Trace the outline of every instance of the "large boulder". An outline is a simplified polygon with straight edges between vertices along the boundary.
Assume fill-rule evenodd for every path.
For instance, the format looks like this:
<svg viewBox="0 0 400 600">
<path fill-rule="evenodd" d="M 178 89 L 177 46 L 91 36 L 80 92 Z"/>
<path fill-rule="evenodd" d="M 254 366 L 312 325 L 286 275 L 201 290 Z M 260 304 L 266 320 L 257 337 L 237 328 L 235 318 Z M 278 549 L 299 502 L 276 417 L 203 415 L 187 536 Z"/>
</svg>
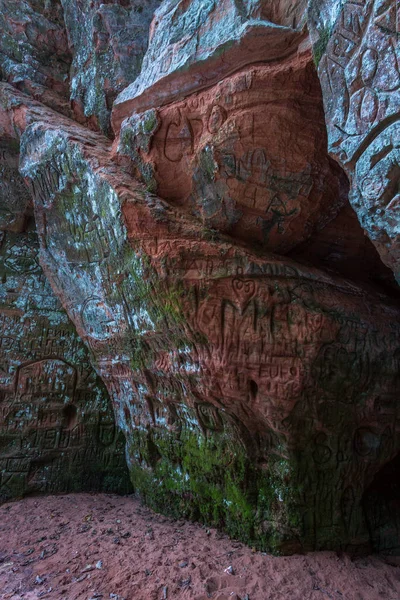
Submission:
<svg viewBox="0 0 400 600">
<path fill-rule="evenodd" d="M 273 255 L 259 255 L 216 233 L 207 234 L 196 220 L 167 205 L 110 162 L 108 140 L 46 110 L 41 121 L 39 106 L 15 94 L 8 114 L 14 135 L 21 135 L 21 171 L 31 189 L 41 246 L 40 261 L 53 287 L 90 351 L 93 363 L 109 390 L 119 424 L 125 432 L 129 467 L 134 487 L 151 506 L 177 516 L 190 516 L 225 528 L 230 533 L 260 547 L 286 552 L 324 548 L 364 550 L 370 547 L 365 494 L 384 465 L 398 454 L 400 444 L 399 431 L 390 415 L 397 414 L 400 340 L 399 311 L 389 301 L 348 282 Z"/>
<path fill-rule="evenodd" d="M 367 0 L 360 2 L 329 0 L 311 0 L 309 12 L 309 25 L 314 46 L 314 52 L 323 93 L 330 153 L 345 169 L 351 182 L 350 201 L 363 227 L 375 245 L 384 263 L 393 270 L 398 283 L 400 279 L 399 185 L 400 179 L 399 149 L 400 145 L 400 127 L 399 123 L 400 101 L 399 8 L 396 0 Z"/>
</svg>

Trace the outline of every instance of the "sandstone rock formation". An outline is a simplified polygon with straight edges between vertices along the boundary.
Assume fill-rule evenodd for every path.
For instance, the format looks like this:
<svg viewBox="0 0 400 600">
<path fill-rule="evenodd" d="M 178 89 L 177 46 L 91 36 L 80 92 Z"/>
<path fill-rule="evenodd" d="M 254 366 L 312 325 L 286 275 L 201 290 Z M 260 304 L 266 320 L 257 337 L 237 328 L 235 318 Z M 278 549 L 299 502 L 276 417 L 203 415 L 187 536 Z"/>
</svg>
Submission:
<svg viewBox="0 0 400 600">
<path fill-rule="evenodd" d="M 329 0 L 311 0 L 309 14 L 310 27 L 323 91 L 330 152 L 346 170 L 351 182 L 350 201 L 357 214 L 361 224 L 377 248 L 383 261 L 392 269 L 398 281 L 400 281 L 399 224 L 399 182 L 400 178 L 399 155 L 400 69 L 399 38 L 400 8 L 396 0 L 366 0 L 362 2 L 341 2 Z"/>
<path fill-rule="evenodd" d="M 16 2 L 8 0 L 0 0 L 0 74 L 1 78 L 11 83 L 24 92 L 65 114 L 71 113 L 68 101 L 69 93 L 69 73 L 71 61 L 71 55 L 68 48 L 67 37 L 63 21 L 62 9 L 58 0 L 23 0 Z"/>
<path fill-rule="evenodd" d="M 131 0 L 111 2 L 102 2 L 98 0 L 62 0 L 67 31 L 73 56 L 71 76 L 71 98 L 75 116 L 81 122 L 86 122 L 94 128 L 100 127 L 106 134 L 110 132 L 110 113 L 113 101 L 118 94 L 139 75 L 143 57 L 147 48 L 150 23 L 154 12 L 161 0 Z"/>
<path fill-rule="evenodd" d="M 0 145 L 0 231 L 6 231 L 23 232 L 27 224 L 29 218 L 33 215 L 31 197 L 19 172 L 19 144 L 7 136 L 4 136 Z"/>
<path fill-rule="evenodd" d="M 341 171 L 327 156 L 323 114 L 318 80 L 308 51 L 272 66 L 253 66 L 225 79 L 207 91 L 192 95 L 180 102 L 134 115 L 123 122 L 116 146 L 117 161 L 130 167 L 131 173 L 141 178 L 151 191 L 200 217 L 205 227 L 220 230 L 278 253 L 286 253 L 334 218 L 347 200 L 347 183 Z"/>
<path fill-rule="evenodd" d="M 0 472 L 0 502 L 27 493 L 95 490 L 128 492 L 130 488 L 124 457 L 124 444 L 121 434 L 117 429 L 106 391 L 90 365 L 88 353 L 53 293 L 39 265 L 37 237 L 35 231 L 19 234 L 9 232 L 2 234 L 0 250 L 0 271 L 2 283 L 0 289 L 0 312 L 1 334 L 0 357 Z"/>
<path fill-rule="evenodd" d="M 156 10 L 140 75 L 119 96 L 112 109 L 115 141 L 87 127 L 107 129 L 108 112 L 118 85 L 112 77 L 130 78 L 137 49 L 114 52 L 130 29 L 115 18 L 116 40 L 104 38 L 108 60 L 100 62 L 94 37 L 78 35 L 72 23 L 74 11 L 80 11 L 82 28 L 98 22 L 82 3 L 63 3 L 71 47 L 73 111 L 68 115 L 8 83 L 0 83 L 0 138 L 5 149 L 1 215 L 9 261 L 21 260 L 16 238 L 34 250 L 36 234 L 29 229 L 34 219 L 40 246 L 41 286 L 50 284 L 72 323 L 68 325 L 57 303 L 57 323 L 77 333 L 90 352 L 86 355 L 73 333 L 62 354 L 28 356 L 24 341 L 14 357 L 6 345 L 6 379 L 19 403 L 12 422 L 25 423 L 18 388 L 20 365 L 38 361 L 34 376 L 22 377 L 31 404 L 36 402 L 35 376 L 52 392 L 55 375 L 79 382 L 81 393 L 72 416 L 70 383 L 60 384 L 62 399 L 49 397 L 56 426 L 59 441 L 79 416 L 101 473 L 93 485 L 108 485 L 109 468 L 116 474 L 115 490 L 126 486 L 118 452 L 113 466 L 100 434 L 104 411 L 111 431 L 107 400 L 100 386 L 87 364 L 87 356 L 108 390 L 117 424 L 125 435 L 128 466 L 135 491 L 156 509 L 214 524 L 260 548 L 285 552 L 319 549 L 394 550 L 399 530 L 398 489 L 388 494 L 388 480 L 398 467 L 400 440 L 397 417 L 400 380 L 400 313 L 397 288 L 348 206 L 346 176 L 327 154 L 322 100 L 307 38 L 304 2 L 209 2 L 164 0 Z M 30 340 L 30 325 L 20 326 L 27 314 L 46 348 L 49 315 L 37 299 L 31 316 L 25 297 L 39 283 L 11 281 L 6 303 L 17 306 L 21 339 Z M 111 2 L 106 5 L 90 4 L 90 11 L 120 15 L 134 4 Z M 83 60 L 90 66 L 88 78 L 80 69 Z M 71 488 L 81 487 L 80 479 L 68 480 Z M 41 429 L 36 421 L 28 426 L 35 432 Z"/>
<path fill-rule="evenodd" d="M 223 0 L 217 4 L 215 0 L 165 0 L 156 12 L 152 25 L 148 51 L 144 57 L 141 72 L 138 78 L 117 97 L 113 110 L 113 124 L 117 131 L 123 118 L 137 111 L 141 111 L 178 100 L 189 94 L 211 86 L 245 65 L 260 62 L 274 62 L 295 52 L 301 40 L 305 37 L 301 30 L 305 20 L 303 0 L 295 1 L 292 6 L 285 2 L 280 2 L 272 9 L 266 0 Z"/>
</svg>

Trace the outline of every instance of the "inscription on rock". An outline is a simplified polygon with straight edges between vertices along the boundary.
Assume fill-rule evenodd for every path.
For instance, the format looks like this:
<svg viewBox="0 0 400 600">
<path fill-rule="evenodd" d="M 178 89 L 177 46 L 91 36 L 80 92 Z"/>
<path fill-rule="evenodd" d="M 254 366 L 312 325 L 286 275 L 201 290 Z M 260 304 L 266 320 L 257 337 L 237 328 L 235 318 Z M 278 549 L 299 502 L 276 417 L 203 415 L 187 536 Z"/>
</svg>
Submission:
<svg viewBox="0 0 400 600">
<path fill-rule="evenodd" d="M 270 250 L 286 253 L 336 216 L 345 201 L 343 176 L 325 153 L 324 119 L 319 100 L 319 86 L 310 55 L 306 54 L 276 67 L 254 67 L 224 80 L 207 91 L 192 96 L 179 103 L 133 116 L 123 122 L 114 160 L 131 159 L 131 170 L 162 197 L 183 209 L 188 209 L 202 220 L 205 226 L 229 233 L 235 237 L 248 240 Z"/>
<path fill-rule="evenodd" d="M 78 491 L 83 490 L 128 491 L 130 487 L 125 464 L 122 435 L 115 427 L 111 405 L 106 391 L 90 365 L 86 351 L 44 276 L 38 262 L 38 244 L 36 234 L 6 232 L 0 247 L 0 271 L 2 282 L 0 289 L 0 502 L 29 493 Z"/>
<path fill-rule="evenodd" d="M 397 287 L 364 230 L 395 272 L 399 195 L 399 107 L 398 6 L 389 0 L 275 0 L 150 0 L 65 0 L 50 2 L 0 0 L 0 71 L 7 80 L 0 85 L 0 502 L 26 493 L 93 490 L 135 492 L 156 510 L 224 528 L 230 535 L 266 552 L 292 553 L 324 549 L 352 552 L 398 551 L 400 491 L 395 481 L 399 466 L 400 318 Z M 306 3 L 317 74 L 306 27 Z M 110 113 L 115 137 L 111 140 Z"/>
<path fill-rule="evenodd" d="M 34 199 L 43 260 L 49 278 L 91 351 L 92 360 L 110 393 L 118 420 L 126 435 L 128 463 L 136 489 L 156 508 L 173 513 L 177 497 L 180 515 L 202 510 L 206 522 L 215 522 L 215 512 L 207 512 L 208 503 L 220 492 L 236 512 L 238 493 L 248 500 L 254 529 L 241 536 L 263 547 L 275 547 L 284 552 L 321 548 L 344 548 L 350 551 L 367 550 L 370 540 L 366 513 L 360 508 L 372 480 L 400 448 L 397 416 L 389 424 L 386 412 L 391 410 L 390 398 L 400 390 L 399 368 L 400 336 L 398 308 L 355 285 L 281 257 L 259 256 L 225 238 L 208 238 L 198 223 L 142 188 L 126 172 L 118 169 L 118 180 L 99 167 L 99 154 L 80 141 L 43 125 L 25 132 L 25 139 L 46 137 L 46 152 L 24 153 L 20 170 L 33 184 L 48 160 L 48 144 L 55 144 L 64 165 L 62 183 L 49 204 L 38 194 Z M 102 230 L 114 232 L 111 251 L 98 261 L 76 260 L 76 251 L 59 232 L 65 231 L 70 217 L 63 208 L 78 171 L 92 186 L 74 193 L 82 222 L 90 222 L 98 215 Z M 92 257 L 100 242 L 91 236 L 78 251 Z M 231 518 L 230 508 L 218 508 L 221 521 Z M 258 167 L 264 165 L 261 153 L 254 153 Z"/>
</svg>

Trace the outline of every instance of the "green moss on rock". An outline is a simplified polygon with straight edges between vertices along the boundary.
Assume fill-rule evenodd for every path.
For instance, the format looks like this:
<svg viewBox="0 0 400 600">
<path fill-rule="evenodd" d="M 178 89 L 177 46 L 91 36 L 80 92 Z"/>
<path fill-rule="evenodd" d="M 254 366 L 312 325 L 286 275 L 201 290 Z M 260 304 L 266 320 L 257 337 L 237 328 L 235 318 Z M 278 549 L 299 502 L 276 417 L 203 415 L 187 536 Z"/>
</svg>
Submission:
<svg viewBox="0 0 400 600">
<path fill-rule="evenodd" d="M 151 429 L 135 431 L 128 449 L 131 479 L 136 492 L 153 509 L 177 518 L 190 518 L 210 526 L 221 528 L 231 536 L 262 550 L 278 553 L 285 543 L 298 535 L 300 520 L 296 505 L 296 489 L 293 483 L 295 469 L 289 460 L 275 454 L 270 455 L 268 465 L 261 468 L 238 438 L 228 430 L 203 432 L 200 427 L 189 428 L 182 422 L 182 428 L 178 436 L 165 429 Z"/>
<path fill-rule="evenodd" d="M 327 47 L 331 34 L 331 28 L 324 28 L 319 31 L 319 36 L 318 41 L 314 44 L 313 49 L 313 53 L 314 61 L 317 68 L 323 56 Z"/>
</svg>

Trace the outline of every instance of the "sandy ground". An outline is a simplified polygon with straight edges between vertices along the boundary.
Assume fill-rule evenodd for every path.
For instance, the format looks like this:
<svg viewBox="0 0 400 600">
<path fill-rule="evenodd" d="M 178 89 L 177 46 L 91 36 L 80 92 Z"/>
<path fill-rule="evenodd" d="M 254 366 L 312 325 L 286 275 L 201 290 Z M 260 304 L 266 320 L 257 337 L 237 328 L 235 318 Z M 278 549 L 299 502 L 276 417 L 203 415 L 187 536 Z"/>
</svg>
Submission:
<svg viewBox="0 0 400 600">
<path fill-rule="evenodd" d="M 63 496 L 33 497 L 0 507 L 0 599 L 4 599 L 111 600 L 209 600 L 356 600 L 400 600 L 400 570 L 395 561 L 379 557 L 369 557 L 355 560 L 329 552 L 278 558 L 257 552 L 218 533 L 189 522 L 177 522 L 156 514 L 144 507 L 135 498 L 110 495 L 73 494 Z"/>
</svg>

